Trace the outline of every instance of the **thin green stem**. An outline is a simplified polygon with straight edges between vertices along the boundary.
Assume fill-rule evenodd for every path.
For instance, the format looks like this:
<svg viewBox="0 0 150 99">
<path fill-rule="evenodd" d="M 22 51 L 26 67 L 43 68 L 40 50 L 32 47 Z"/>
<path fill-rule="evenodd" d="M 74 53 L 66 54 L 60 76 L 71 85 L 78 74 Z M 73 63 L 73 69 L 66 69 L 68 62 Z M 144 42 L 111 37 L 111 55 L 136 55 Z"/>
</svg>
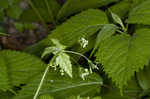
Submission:
<svg viewBox="0 0 150 99">
<path fill-rule="evenodd" d="M 54 18 L 53 15 L 52 11 L 49 5 L 49 2 L 46 0 L 44 0 L 48 10 L 49 15 L 51 18 L 52 19 L 52 23 L 56 26 L 56 23 Z"/>
<path fill-rule="evenodd" d="M 50 67 L 57 56 L 56 54 L 51 60 L 50 63 L 51 64 L 47 66 L 42 77 L 36 92 L 33 98 L 33 99 L 37 99 L 39 93 L 42 86 L 44 82 L 44 80 L 46 76 L 46 74 L 47 74 Z"/>
<path fill-rule="evenodd" d="M 33 98 L 33 99 L 37 99 L 39 92 L 42 86 L 47 73 L 50 67 L 50 65 L 48 65 L 45 70 L 41 80 L 37 90 Z"/>
<path fill-rule="evenodd" d="M 90 60 L 85 56 L 80 53 L 71 51 L 65 50 L 64 51 L 64 52 L 69 53 L 75 54 L 83 57 L 84 58 L 89 62 Z"/>
<path fill-rule="evenodd" d="M 44 27 L 48 30 L 48 26 L 47 26 L 45 21 L 42 17 L 40 13 L 36 7 L 34 5 L 31 0 L 27 0 L 27 1 L 34 11 L 39 19 L 40 19 Z"/>
</svg>

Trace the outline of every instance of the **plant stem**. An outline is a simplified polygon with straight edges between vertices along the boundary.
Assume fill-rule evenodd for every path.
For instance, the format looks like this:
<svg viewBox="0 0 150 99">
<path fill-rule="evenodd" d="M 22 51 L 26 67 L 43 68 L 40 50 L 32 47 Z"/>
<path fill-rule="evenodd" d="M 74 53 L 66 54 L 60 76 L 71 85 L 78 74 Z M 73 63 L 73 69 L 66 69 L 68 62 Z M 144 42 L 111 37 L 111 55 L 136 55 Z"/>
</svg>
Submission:
<svg viewBox="0 0 150 99">
<path fill-rule="evenodd" d="M 69 53 L 75 54 L 83 57 L 84 58 L 89 62 L 90 60 L 85 56 L 80 53 L 71 51 L 65 50 L 64 51 L 64 52 Z"/>
<path fill-rule="evenodd" d="M 37 90 L 33 98 L 33 99 L 37 99 L 39 92 L 42 86 L 47 73 L 49 69 L 50 65 L 48 65 L 45 70 L 41 80 Z"/>
<path fill-rule="evenodd" d="M 31 0 L 27 0 L 27 1 L 30 5 L 36 14 L 39 19 L 40 19 L 44 27 L 48 30 L 49 30 L 47 25 L 46 24 L 45 20 L 44 20 L 39 12 L 32 2 Z"/>
<path fill-rule="evenodd" d="M 56 54 L 51 60 L 50 63 L 51 64 L 47 66 L 45 70 L 39 85 L 37 90 L 33 98 L 33 99 L 37 99 L 39 93 L 42 86 L 44 82 L 44 80 L 46 76 L 46 74 L 47 74 L 50 67 L 57 56 Z"/>
</svg>

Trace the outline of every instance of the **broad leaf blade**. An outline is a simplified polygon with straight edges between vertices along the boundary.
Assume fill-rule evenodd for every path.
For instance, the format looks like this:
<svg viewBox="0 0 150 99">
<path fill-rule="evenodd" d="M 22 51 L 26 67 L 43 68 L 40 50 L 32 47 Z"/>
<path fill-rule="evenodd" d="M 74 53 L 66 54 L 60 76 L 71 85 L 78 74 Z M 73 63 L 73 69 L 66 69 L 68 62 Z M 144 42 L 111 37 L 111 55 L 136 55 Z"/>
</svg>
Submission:
<svg viewBox="0 0 150 99">
<path fill-rule="evenodd" d="M 49 34 L 48 38 L 45 39 L 41 41 L 33 46 L 29 47 L 30 48 L 25 49 L 25 51 L 33 54 L 34 53 L 36 55 L 41 53 L 38 52 L 42 52 L 43 49 L 48 46 L 52 44 L 53 43 L 49 40 L 53 38 L 54 38 L 58 40 L 63 44 L 69 47 L 70 47 L 76 43 L 77 43 L 80 38 L 84 35 L 84 36 L 89 37 L 99 30 L 102 25 L 108 23 L 108 21 L 107 17 L 105 13 L 99 10 L 91 9 L 88 10 L 83 12 L 75 16 L 74 16 L 70 19 L 61 25 L 59 26 L 53 31 Z"/>
<path fill-rule="evenodd" d="M 67 97 L 77 95 L 83 96 L 87 96 L 95 94 L 100 88 L 100 87 L 102 84 L 102 79 L 98 75 L 94 74 L 89 75 L 86 79 L 87 80 L 82 80 L 81 78 L 77 76 L 78 74 L 78 72 L 76 71 L 74 71 L 74 75 L 72 79 L 66 75 L 62 76 L 56 71 L 49 71 L 49 72 L 44 82 L 42 89 L 41 89 L 39 94 L 41 95 L 44 94 L 48 94 L 52 96 L 54 96 L 55 99 L 61 99 L 63 96 L 63 99 L 65 99 Z M 33 98 L 33 96 L 36 90 L 41 78 L 42 74 L 36 77 L 25 86 L 23 88 L 15 98 L 12 99 L 29 99 Z"/>
<path fill-rule="evenodd" d="M 1 66 L 0 67 L 2 72 L 0 72 L 0 73 L 4 75 L 0 77 L 1 80 L 0 85 L 1 89 L 2 89 L 7 86 L 4 86 L 4 84 L 8 85 L 7 87 L 11 86 L 11 87 L 15 86 L 19 86 L 21 84 L 25 84 L 30 79 L 44 70 L 46 66 L 42 61 L 37 58 L 33 56 L 27 54 L 14 51 L 10 51 L 4 50 L 6 51 L 0 51 L 0 62 Z M 4 88 L 7 90 L 8 90 L 8 88 Z"/>
<path fill-rule="evenodd" d="M 149 7 L 150 3 L 150 0 L 147 0 L 143 2 L 132 10 L 129 15 L 129 18 L 127 19 L 127 23 L 134 24 L 141 24 L 150 25 L 150 18 L 149 20 L 150 14 L 149 15 L 150 11 L 150 5 Z"/>
<path fill-rule="evenodd" d="M 116 32 L 117 28 L 118 27 L 112 24 L 107 24 L 109 25 L 104 25 L 101 30 L 98 34 L 97 36 L 95 45 L 93 50 L 91 54 L 92 55 L 98 47 L 103 40 L 105 40 L 110 37 Z"/>
<path fill-rule="evenodd" d="M 111 37 L 104 42 L 99 49 L 99 50 L 97 53 L 97 60 L 103 64 L 104 68 L 104 70 L 108 75 L 116 84 L 119 88 L 121 88 L 125 85 L 127 85 L 127 81 L 134 75 L 134 72 L 137 72 L 145 66 L 143 65 L 147 65 L 148 64 L 150 52 L 149 53 L 150 47 L 150 30 L 148 29 L 140 29 L 132 36 L 131 36 L 127 34 L 123 34 L 112 37 Z"/>
</svg>

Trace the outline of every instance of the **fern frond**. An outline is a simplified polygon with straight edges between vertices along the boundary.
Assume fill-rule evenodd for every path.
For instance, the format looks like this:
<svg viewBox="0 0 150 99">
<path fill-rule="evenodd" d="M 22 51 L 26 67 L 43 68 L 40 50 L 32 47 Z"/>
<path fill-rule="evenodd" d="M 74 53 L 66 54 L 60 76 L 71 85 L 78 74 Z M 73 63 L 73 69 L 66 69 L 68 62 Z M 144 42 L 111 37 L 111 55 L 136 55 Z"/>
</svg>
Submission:
<svg viewBox="0 0 150 99">
<path fill-rule="evenodd" d="M 43 72 L 46 66 L 46 64 L 45 64 L 39 59 L 35 57 L 28 54 L 15 51 L 5 50 L 4 51 L 0 51 L 0 89 L 5 90 L 3 89 L 8 90 L 10 89 L 8 88 L 15 86 L 20 86 L 18 85 L 23 84 L 27 82 L 33 77 L 37 75 L 41 72 Z"/>
<path fill-rule="evenodd" d="M 70 47 L 74 44 L 83 36 L 89 37 L 99 30 L 102 25 L 108 23 L 108 20 L 106 14 L 102 11 L 94 9 L 90 9 L 86 11 L 84 11 L 68 20 L 64 23 L 56 28 L 55 30 L 50 33 L 48 37 L 35 45 L 32 46 L 24 50 L 27 52 L 34 54 L 36 54 L 43 51 L 44 48 L 52 44 L 50 40 L 50 39 L 54 38 L 59 40 L 62 44 L 67 46 Z"/>
<path fill-rule="evenodd" d="M 103 64 L 104 70 L 108 75 L 116 84 L 119 88 L 121 88 L 125 85 L 127 85 L 127 81 L 134 75 L 134 72 L 137 72 L 145 66 L 143 65 L 147 65 L 149 61 L 150 57 L 150 29 L 140 29 L 136 31 L 136 33 L 132 36 L 131 36 L 127 34 L 123 34 L 111 37 L 103 42 L 99 49 L 96 56 L 97 56 L 97 60 Z"/>
</svg>

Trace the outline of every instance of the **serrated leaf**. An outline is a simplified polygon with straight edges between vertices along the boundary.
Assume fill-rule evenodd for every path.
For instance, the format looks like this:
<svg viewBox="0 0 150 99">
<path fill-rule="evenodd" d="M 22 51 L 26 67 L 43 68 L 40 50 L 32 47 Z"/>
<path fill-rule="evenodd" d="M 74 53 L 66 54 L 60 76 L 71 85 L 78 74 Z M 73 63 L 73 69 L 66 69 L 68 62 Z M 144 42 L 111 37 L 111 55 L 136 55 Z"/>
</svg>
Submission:
<svg viewBox="0 0 150 99">
<path fill-rule="evenodd" d="M 116 32 L 117 28 L 118 27 L 112 24 L 106 24 L 108 25 L 104 25 L 99 33 L 98 33 L 95 44 L 93 51 L 92 51 L 90 56 L 94 53 L 102 41 L 110 37 Z"/>
<path fill-rule="evenodd" d="M 147 0 L 143 2 L 132 10 L 129 15 L 129 18 L 127 19 L 127 23 L 134 24 L 139 24 L 150 25 L 150 18 L 149 20 L 150 14 L 149 15 L 150 11 L 150 5 L 149 7 L 150 3 L 150 0 Z"/>
<path fill-rule="evenodd" d="M 138 72 L 140 70 L 138 69 L 143 69 L 144 65 L 148 65 L 150 52 L 149 53 L 150 47 L 150 29 L 140 29 L 136 31 L 136 33 L 132 36 L 131 36 L 127 34 L 123 34 L 111 37 L 109 39 L 105 40 L 103 44 L 100 47 L 98 52 L 97 53 L 97 60 L 103 64 L 104 70 L 108 75 L 116 84 L 119 88 L 121 88 L 125 85 L 127 85 L 127 81 L 134 75 L 134 72 Z"/>
<path fill-rule="evenodd" d="M 75 16 L 74 16 L 70 19 L 61 25 L 59 26 L 53 31 L 49 34 L 48 38 L 45 39 L 35 45 L 30 47 L 26 49 L 25 50 L 25 51 L 33 54 L 33 53 L 37 55 L 37 54 L 39 55 L 42 50 L 46 47 L 52 44 L 53 43 L 49 40 L 53 38 L 54 38 L 60 41 L 62 44 L 67 46 L 70 47 L 76 43 L 77 43 L 80 38 L 84 35 L 87 37 L 89 37 L 99 30 L 103 24 L 107 24 L 108 22 L 108 21 L 107 17 L 105 13 L 99 10 L 91 9 L 88 10 L 83 12 Z"/>
<path fill-rule="evenodd" d="M 21 84 L 25 84 L 30 79 L 41 72 L 45 69 L 46 65 L 37 58 L 33 56 L 27 54 L 14 51 L 10 51 L 6 50 L 4 51 L 0 51 L 0 76 L 1 74 L 0 79 L 0 89 L 5 90 L 11 90 L 10 88 L 14 86 L 19 86 Z"/>
<path fill-rule="evenodd" d="M 63 52 L 59 53 L 59 54 L 56 58 L 56 65 L 60 67 L 61 69 L 61 70 L 65 71 L 72 79 L 72 66 L 70 58 L 70 56 L 65 53 L 61 53 Z"/>
<path fill-rule="evenodd" d="M 78 73 L 78 71 L 74 71 L 72 80 L 70 77 L 69 77 L 65 75 L 64 76 L 60 76 L 60 74 L 56 71 L 52 71 L 52 69 L 50 69 L 49 73 L 47 75 L 42 88 L 40 91 L 39 95 L 48 94 L 52 96 L 56 99 L 65 99 L 67 97 L 76 95 L 85 96 L 90 96 L 94 94 L 98 91 L 100 90 L 100 86 L 102 85 L 102 80 L 100 76 L 94 73 L 87 76 L 85 80 L 83 80 L 77 75 Z M 23 88 L 14 99 L 32 99 L 35 92 L 40 81 L 42 74 L 36 76 L 25 86 Z"/>
<path fill-rule="evenodd" d="M 87 1 L 83 0 L 67 0 L 61 9 L 58 14 L 57 19 L 60 19 L 68 16 L 74 13 L 87 9 L 91 8 L 95 8 L 100 7 L 106 5 L 110 3 L 120 1 L 118 0 L 85 0 Z"/>
<path fill-rule="evenodd" d="M 150 74 L 149 69 L 150 71 L 150 66 L 147 67 L 143 69 L 145 70 L 143 70 L 137 73 L 137 77 L 139 84 L 142 88 L 143 90 L 147 90 L 150 89 Z"/>
</svg>

